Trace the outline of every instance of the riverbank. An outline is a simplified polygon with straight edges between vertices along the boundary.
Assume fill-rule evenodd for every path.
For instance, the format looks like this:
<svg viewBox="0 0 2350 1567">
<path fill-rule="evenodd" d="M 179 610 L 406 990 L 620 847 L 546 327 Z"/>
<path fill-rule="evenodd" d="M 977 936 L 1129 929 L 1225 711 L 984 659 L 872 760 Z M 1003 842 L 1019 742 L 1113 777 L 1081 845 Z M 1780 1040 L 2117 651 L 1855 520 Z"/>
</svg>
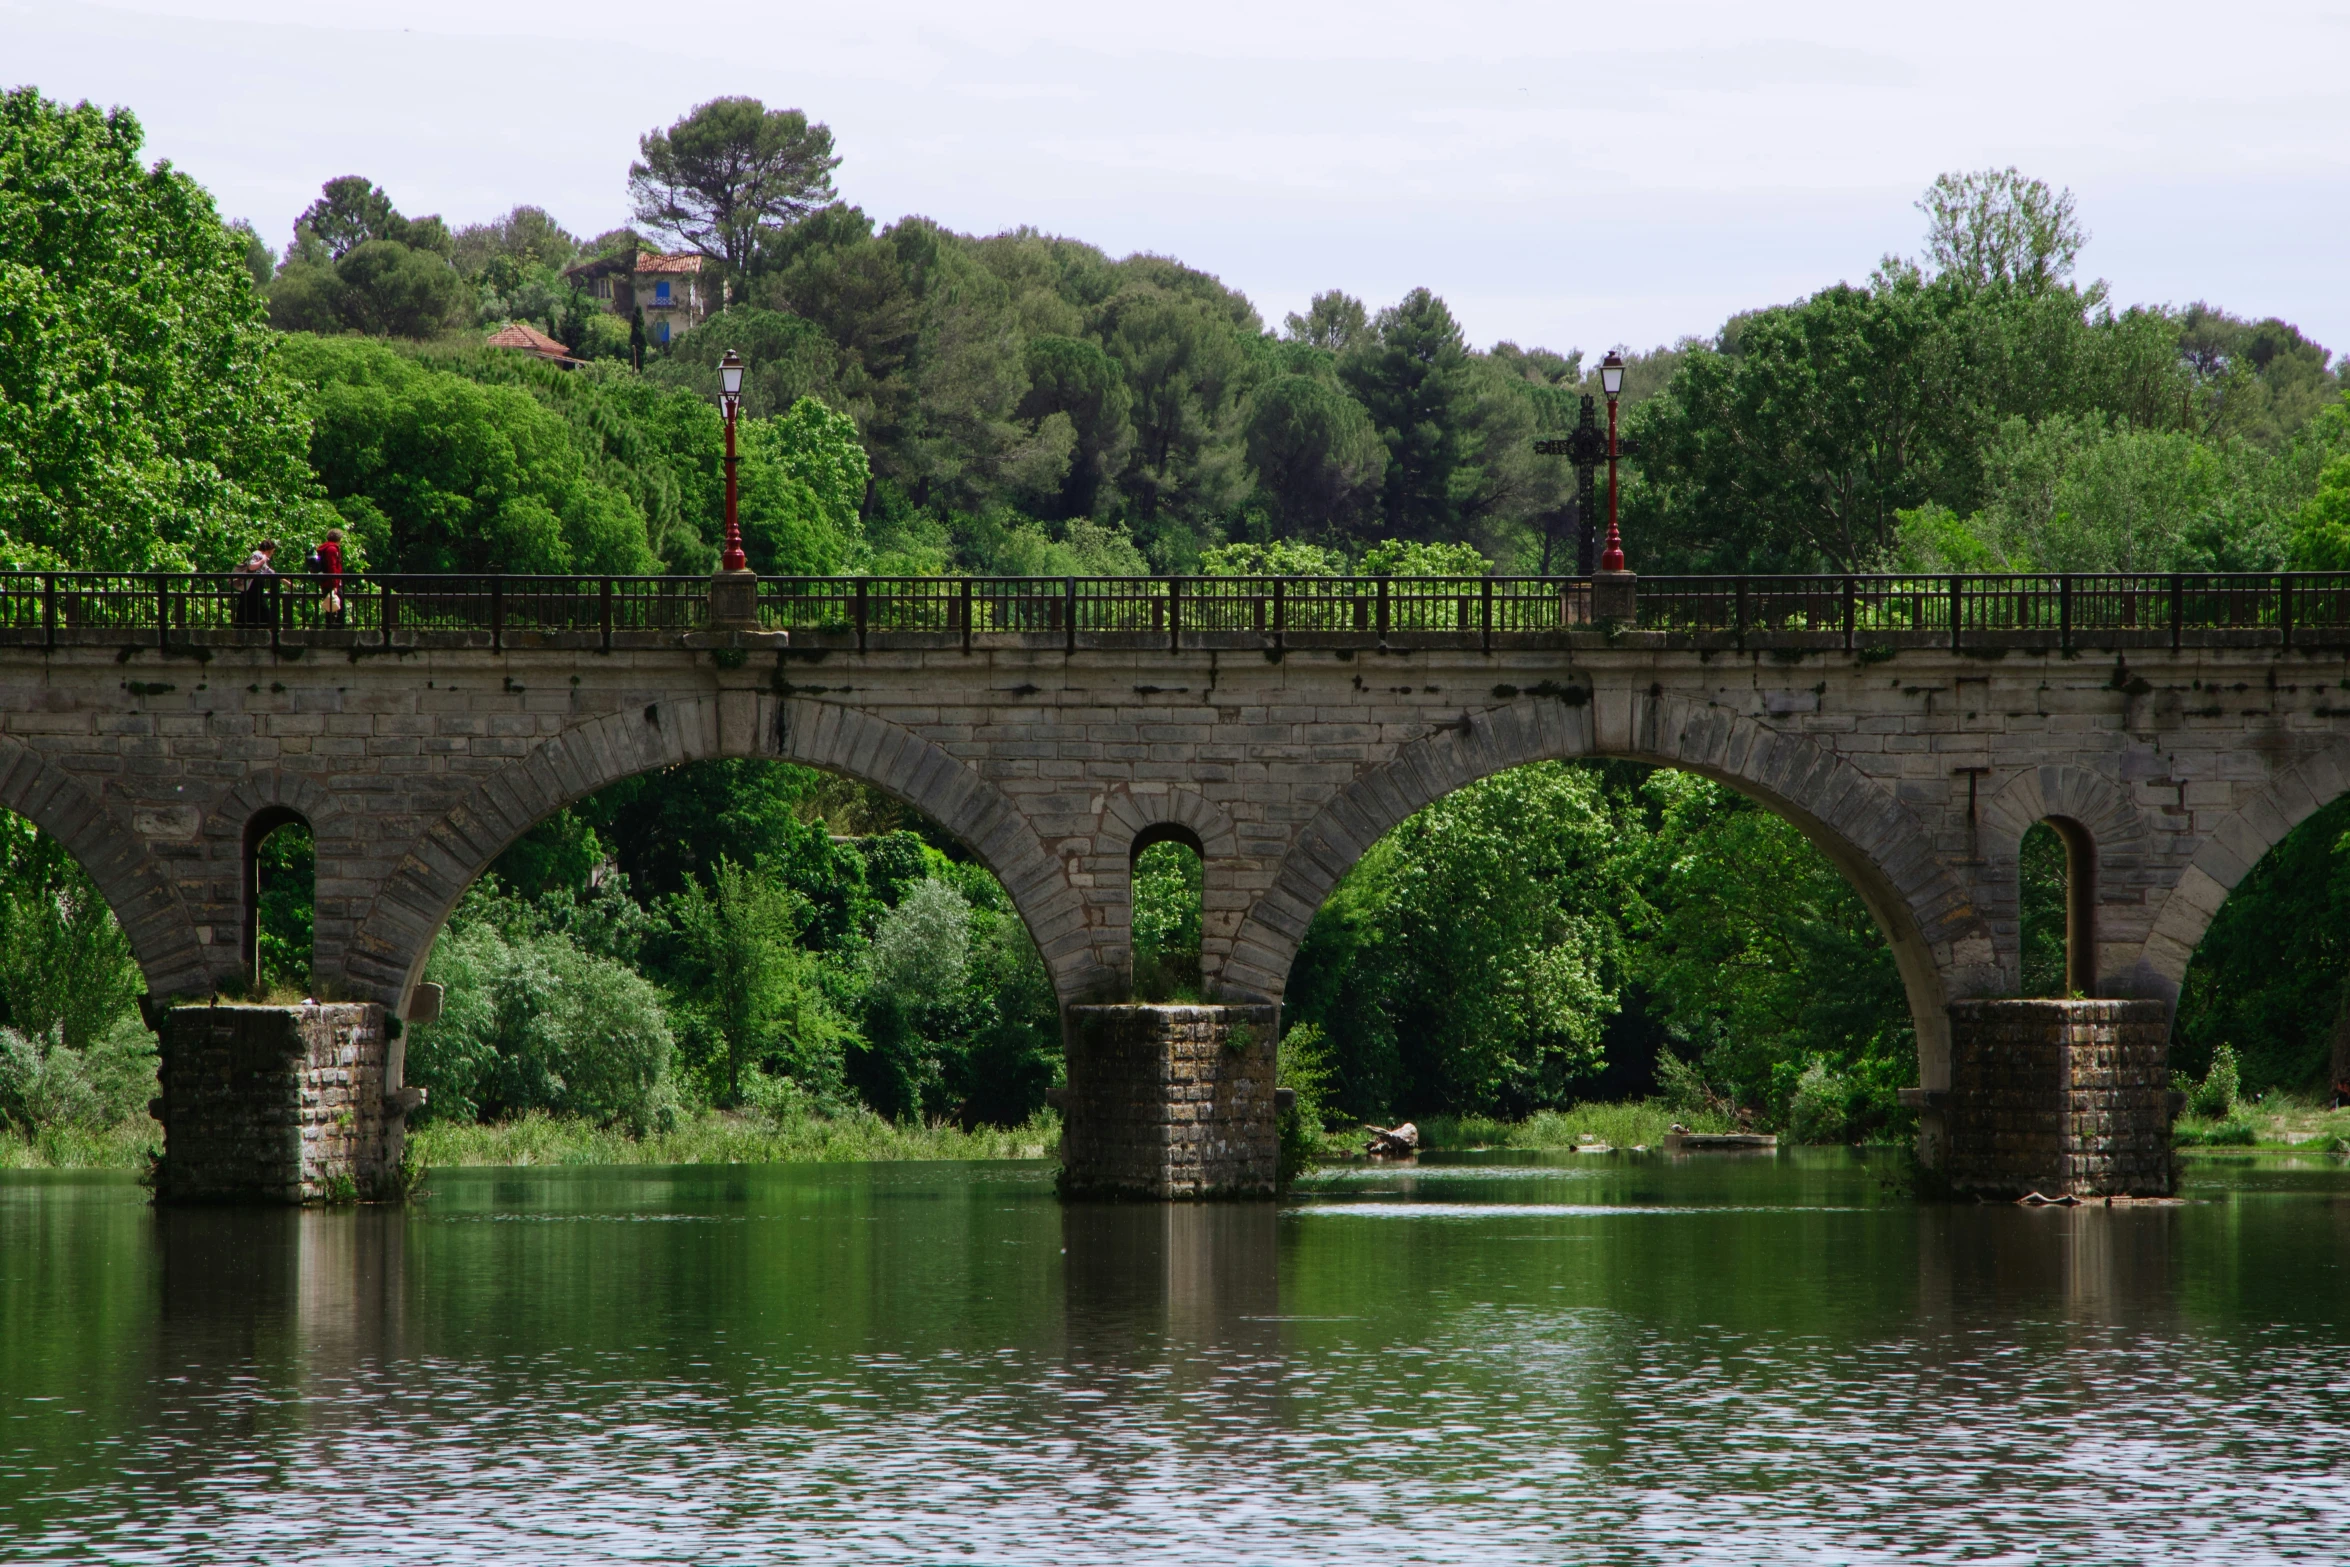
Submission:
<svg viewBox="0 0 2350 1567">
<path fill-rule="evenodd" d="M 410 1134 L 410 1147 L 427 1168 L 473 1166 L 830 1163 L 873 1161 L 1027 1159 L 1048 1157 L 1057 1151 L 1061 1127 L 1057 1114 L 1047 1111 L 1014 1128 L 897 1125 L 864 1111 L 833 1118 L 806 1116 L 783 1120 L 707 1110 L 684 1118 L 673 1130 L 638 1138 L 621 1130 L 535 1112 L 510 1122 L 472 1125 L 427 1125 Z M 164 1141 L 161 1124 L 142 1114 L 108 1129 L 46 1128 L 30 1139 L 0 1129 L 0 1169 L 142 1169 Z"/>
<path fill-rule="evenodd" d="M 144 1168 L 150 1157 L 162 1149 L 163 1126 L 142 1112 L 110 1128 L 44 1127 L 29 1139 L 0 1126 L 0 1169 L 104 1169 L 135 1170 Z"/>
<path fill-rule="evenodd" d="M 410 1147 L 426 1168 L 477 1166 L 831 1163 L 871 1161 L 1027 1159 L 1047 1157 L 1057 1151 L 1061 1129 L 1058 1116 L 1048 1110 L 1013 1128 L 981 1127 L 968 1132 L 950 1124 L 919 1126 L 896 1124 L 865 1111 L 836 1117 L 806 1116 L 782 1119 L 706 1111 L 683 1119 L 675 1129 L 636 1138 L 619 1129 L 533 1112 L 513 1121 L 470 1125 L 428 1125 L 411 1134 Z"/>
<path fill-rule="evenodd" d="M 2181 1116 L 2174 1126 L 2175 1145 L 2181 1148 L 2209 1148 L 2292 1149 L 2305 1152 L 2350 1153 L 2350 1108 L 2334 1111 L 2325 1099 L 2316 1096 L 2271 1092 L 2256 1100 L 2243 1101 L 2227 1114 L 2215 1117 Z"/>
</svg>

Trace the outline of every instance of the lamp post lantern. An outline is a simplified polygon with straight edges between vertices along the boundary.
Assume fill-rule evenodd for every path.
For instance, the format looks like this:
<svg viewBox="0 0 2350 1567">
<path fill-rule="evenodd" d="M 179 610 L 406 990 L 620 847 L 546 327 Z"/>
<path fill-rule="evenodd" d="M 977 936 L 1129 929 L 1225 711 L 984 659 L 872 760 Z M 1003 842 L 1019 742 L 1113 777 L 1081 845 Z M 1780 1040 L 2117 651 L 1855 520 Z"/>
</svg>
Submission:
<svg viewBox="0 0 2350 1567">
<path fill-rule="evenodd" d="M 1602 533 L 1596 474 L 1599 466 L 1613 456 L 1626 457 L 1640 455 L 1639 442 L 1627 437 L 1613 441 L 1600 429 L 1596 416 L 1597 399 L 1588 393 L 1580 395 L 1577 420 L 1565 436 L 1537 439 L 1532 447 L 1536 455 L 1567 458 L 1576 473 L 1576 490 L 1568 512 L 1574 518 L 1576 576 L 1590 577 L 1599 564 L 1597 557 Z M 1602 366 L 1602 386 L 1621 388 L 1621 371 Z M 1543 566 L 1548 569 L 1547 539 Z"/>
<path fill-rule="evenodd" d="M 1599 563 L 1600 571 L 1621 572 L 1627 569 L 1619 528 L 1618 509 L 1618 459 L 1620 452 L 1618 433 L 1618 402 L 1624 381 L 1625 363 L 1617 352 L 1611 349 L 1601 363 L 1600 374 L 1608 411 L 1607 459 L 1608 463 L 1608 517 L 1605 544 Z"/>
<path fill-rule="evenodd" d="M 748 564 L 739 529 L 738 510 L 736 431 L 744 366 L 736 350 L 728 349 L 720 362 L 721 402 L 725 431 L 725 536 L 720 569 L 726 572 L 747 571 Z M 1611 396 L 1611 424 L 1614 403 Z"/>
</svg>

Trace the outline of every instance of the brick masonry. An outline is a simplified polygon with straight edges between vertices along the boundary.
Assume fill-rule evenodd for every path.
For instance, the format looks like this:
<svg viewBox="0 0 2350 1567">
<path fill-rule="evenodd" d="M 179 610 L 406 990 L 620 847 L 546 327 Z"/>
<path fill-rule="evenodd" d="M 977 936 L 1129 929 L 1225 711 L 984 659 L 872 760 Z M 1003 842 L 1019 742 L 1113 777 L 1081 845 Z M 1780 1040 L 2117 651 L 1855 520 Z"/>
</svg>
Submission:
<svg viewBox="0 0 2350 1567">
<path fill-rule="evenodd" d="M 1957 1193 L 2014 1198 L 2035 1190 L 2045 1196 L 2169 1195 L 2176 1186 L 2167 1062 L 2169 1008 L 2158 1001 L 2052 1000 L 1965 1001 L 1952 1005 L 1952 1081 L 1942 1109 L 1950 1147 L 1944 1175 Z"/>
<path fill-rule="evenodd" d="M 1132 1004 L 1070 1007 L 1062 1186 L 1066 1195 L 1180 1199 L 1273 1194 L 1278 1147 L 1274 1093 L 1278 1008 L 1268 1005 L 1211 1006 Z"/>
<path fill-rule="evenodd" d="M 171 1008 L 160 1016 L 161 1110 L 167 1141 L 156 1193 L 163 1200 L 304 1202 L 390 1195 L 404 1147 L 405 1123 L 398 1095 L 385 1092 L 388 1055 L 384 1009 L 370 1003 L 277 1007 L 216 1005 Z"/>
<path fill-rule="evenodd" d="M 1950 1085 L 1949 1004 L 2018 989 L 2017 853 L 2023 832 L 2049 815 L 2074 821 L 2095 844 L 2095 994 L 2169 1002 L 2225 893 L 2291 827 L 2350 787 L 2350 658 L 2341 649 L 2211 644 L 2171 648 L 1693 647 L 1661 633 L 1573 631 L 1509 646 L 1261 647 L 1236 634 L 1209 646 L 1062 647 L 1060 638 L 902 639 L 888 648 L 678 637 L 604 651 L 527 637 L 381 649 L 289 632 L 282 644 L 160 649 L 92 630 L 50 648 L 0 645 L 0 801 L 58 837 L 90 870 L 120 916 L 155 997 L 209 995 L 241 974 L 244 833 L 259 812 L 292 810 L 310 822 L 318 842 L 315 974 L 330 996 L 406 1008 L 433 938 L 467 884 L 514 838 L 558 807 L 619 779 L 692 759 L 772 756 L 870 781 L 946 825 L 1005 881 L 1066 1004 L 1115 1001 L 1130 993 L 1129 863 L 1139 832 L 1180 824 L 1205 847 L 1202 975 L 1213 1000 L 1276 1003 L 1313 911 L 1369 844 L 1418 808 L 1501 768 L 1549 758 L 1617 757 L 1693 770 L 1735 786 L 1796 822 L 1846 873 L 1887 932 L 1916 1018 L 1921 1087 Z"/>
</svg>

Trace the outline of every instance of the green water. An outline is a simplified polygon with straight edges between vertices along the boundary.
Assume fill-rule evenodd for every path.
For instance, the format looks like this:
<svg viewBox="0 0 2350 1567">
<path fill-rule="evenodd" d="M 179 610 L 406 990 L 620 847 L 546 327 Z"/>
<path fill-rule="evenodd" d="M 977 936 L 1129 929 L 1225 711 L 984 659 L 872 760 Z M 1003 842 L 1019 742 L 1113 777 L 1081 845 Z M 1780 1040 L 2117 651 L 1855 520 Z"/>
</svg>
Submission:
<svg viewBox="0 0 2350 1567">
<path fill-rule="evenodd" d="M 2184 1207 L 2079 1211 L 1915 1206 L 1851 1154 L 1527 1158 L 1326 1174 L 1282 1206 L 1061 1206 L 1041 1165 L 943 1165 L 438 1172 L 415 1208 L 321 1213 L 154 1210 L 117 1178 L 0 1175 L 0 1562 L 351 1562 L 2252 1562 L 2350 1559 L 2350 1178 L 2332 1160 L 2198 1163 Z"/>
</svg>

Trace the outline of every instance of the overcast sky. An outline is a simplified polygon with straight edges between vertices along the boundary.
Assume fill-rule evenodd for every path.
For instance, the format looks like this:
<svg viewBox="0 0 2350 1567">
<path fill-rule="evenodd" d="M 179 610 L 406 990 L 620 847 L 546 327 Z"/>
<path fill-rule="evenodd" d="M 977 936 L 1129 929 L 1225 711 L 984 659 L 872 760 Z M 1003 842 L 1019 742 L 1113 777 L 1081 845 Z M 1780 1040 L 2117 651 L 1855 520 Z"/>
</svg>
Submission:
<svg viewBox="0 0 2350 1567">
<path fill-rule="evenodd" d="M 1885 5 L 1816 0 L 1591 5 L 1193 0 L 1154 6 L 877 0 L 811 5 L 403 0 L 361 8 L 317 0 L 134 0 L 113 6 L 0 0 L 0 81 L 135 109 L 149 142 L 279 245 L 323 179 L 357 171 L 383 184 L 403 211 L 474 222 L 531 201 L 585 235 L 626 221 L 625 172 L 640 134 L 721 93 L 803 108 L 836 132 L 841 192 L 883 222 L 911 212 L 978 234 L 1026 224 L 1125 252 L 1159 251 L 1249 293 L 1270 324 L 1330 286 L 1381 304 L 1422 283 L 1446 296 L 1477 343 L 1636 348 L 1712 330 L 1733 310 L 1793 298 L 1919 246 L 1918 194 L 1938 171 L 2010 164 L 2075 191 L 2092 238 L 2082 265 L 2126 302 L 2210 300 L 2245 315 L 2282 315 L 2335 349 L 2350 349 L 2350 3 Z"/>
</svg>

